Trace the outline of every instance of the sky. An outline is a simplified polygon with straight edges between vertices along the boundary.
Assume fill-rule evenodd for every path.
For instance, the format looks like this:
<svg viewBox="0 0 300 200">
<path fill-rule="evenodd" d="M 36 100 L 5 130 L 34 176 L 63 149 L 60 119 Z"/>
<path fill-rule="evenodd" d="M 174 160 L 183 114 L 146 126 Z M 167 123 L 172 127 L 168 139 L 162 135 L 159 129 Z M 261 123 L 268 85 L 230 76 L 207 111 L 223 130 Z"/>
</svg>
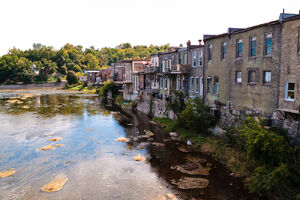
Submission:
<svg viewBox="0 0 300 200">
<path fill-rule="evenodd" d="M 14 47 L 24 50 L 31 48 L 33 43 L 41 43 L 47 46 L 52 46 L 56 49 L 60 49 L 64 44 L 69 43 L 76 45 L 81 45 L 86 48 L 92 46 L 96 48 L 109 47 L 114 47 L 119 44 L 128 42 L 134 45 L 160 45 L 169 43 L 174 46 L 185 44 L 189 40 L 194 44 L 206 34 L 217 34 L 226 32 L 228 27 L 243 28 L 275 20 L 277 20 L 284 7 L 286 13 L 299 13 L 300 7 L 300 0 L 253 0 L 249 1 L 235 0 L 118 0 L 0 0 L 0 55 L 6 54 L 8 50 Z"/>
</svg>

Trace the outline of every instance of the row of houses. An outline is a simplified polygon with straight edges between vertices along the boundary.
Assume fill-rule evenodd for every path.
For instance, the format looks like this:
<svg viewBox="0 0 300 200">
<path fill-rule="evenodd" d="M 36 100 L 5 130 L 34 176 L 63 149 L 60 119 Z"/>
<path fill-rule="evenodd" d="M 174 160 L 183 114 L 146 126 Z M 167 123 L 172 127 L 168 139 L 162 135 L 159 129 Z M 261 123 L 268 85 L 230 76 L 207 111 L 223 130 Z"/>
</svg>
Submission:
<svg viewBox="0 0 300 200">
<path fill-rule="evenodd" d="M 230 107 L 240 111 L 250 109 L 262 113 L 266 116 L 292 120 L 292 126 L 298 125 L 300 111 L 300 14 L 291 14 L 281 13 L 278 20 L 245 28 L 228 28 L 226 33 L 215 35 L 204 35 L 197 45 L 192 45 L 189 40 L 185 46 L 171 47 L 168 51 L 150 55 L 148 59 L 138 59 L 124 60 L 112 66 L 113 73 L 113 79 L 123 85 L 123 91 L 124 99 L 133 100 L 140 95 L 150 95 L 158 99 L 167 99 L 172 90 L 182 91 L 188 98 L 201 97 L 214 110 L 221 110 L 225 107 Z"/>
</svg>

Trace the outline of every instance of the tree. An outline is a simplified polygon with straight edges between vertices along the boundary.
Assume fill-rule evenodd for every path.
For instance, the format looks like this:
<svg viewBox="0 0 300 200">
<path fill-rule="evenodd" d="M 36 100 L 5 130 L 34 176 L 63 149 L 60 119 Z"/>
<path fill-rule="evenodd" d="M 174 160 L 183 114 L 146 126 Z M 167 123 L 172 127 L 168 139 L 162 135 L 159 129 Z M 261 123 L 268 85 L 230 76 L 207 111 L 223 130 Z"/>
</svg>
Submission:
<svg viewBox="0 0 300 200">
<path fill-rule="evenodd" d="M 99 68 L 99 59 L 98 61 L 97 57 L 90 53 L 89 53 L 85 55 L 85 60 L 86 60 L 85 64 L 87 65 L 89 70 L 94 70 Z"/>
<path fill-rule="evenodd" d="M 78 83 L 78 79 L 79 80 L 74 71 L 70 71 L 67 73 L 67 77 L 66 78 L 69 85 L 70 83 L 70 85 Z"/>
</svg>

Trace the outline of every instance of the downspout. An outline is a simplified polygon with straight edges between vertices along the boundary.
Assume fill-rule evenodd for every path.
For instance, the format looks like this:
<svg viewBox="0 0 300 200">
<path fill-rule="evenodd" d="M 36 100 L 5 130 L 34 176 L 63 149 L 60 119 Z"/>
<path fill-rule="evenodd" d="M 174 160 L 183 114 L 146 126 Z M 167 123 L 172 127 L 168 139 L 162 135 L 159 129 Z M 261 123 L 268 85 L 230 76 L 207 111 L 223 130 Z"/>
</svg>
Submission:
<svg viewBox="0 0 300 200">
<path fill-rule="evenodd" d="M 206 42 L 207 41 L 203 40 L 204 43 L 203 48 L 203 59 L 202 57 L 203 61 L 202 60 L 203 64 L 202 62 L 203 66 L 202 71 L 203 80 L 202 78 L 203 84 L 202 83 L 203 90 L 203 102 L 206 103 L 206 88 L 205 90 L 206 86 L 206 77 L 205 70 L 207 57 L 206 59 Z"/>
<path fill-rule="evenodd" d="M 280 91 L 281 75 L 281 64 L 282 54 L 283 38 L 282 32 L 283 28 L 283 21 L 281 21 L 280 24 L 280 35 L 279 39 L 280 37 L 279 45 L 280 43 L 279 47 L 278 64 L 278 75 L 277 88 L 277 92 L 276 107 L 278 110 L 280 106 L 279 104 L 280 94 L 281 96 Z M 284 13 L 284 10 L 283 11 Z"/>
</svg>

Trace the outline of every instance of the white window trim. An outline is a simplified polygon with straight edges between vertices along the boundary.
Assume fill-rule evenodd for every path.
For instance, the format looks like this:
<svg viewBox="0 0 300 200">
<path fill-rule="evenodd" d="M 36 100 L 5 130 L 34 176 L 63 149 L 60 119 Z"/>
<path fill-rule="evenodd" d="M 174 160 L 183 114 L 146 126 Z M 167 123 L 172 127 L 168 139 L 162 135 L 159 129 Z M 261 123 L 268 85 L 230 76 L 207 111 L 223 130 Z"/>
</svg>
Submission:
<svg viewBox="0 0 300 200">
<path fill-rule="evenodd" d="M 288 99 L 288 84 L 290 83 L 294 83 L 295 85 L 295 87 L 297 87 L 296 86 L 295 82 L 286 82 L 285 85 L 285 101 L 290 101 L 294 102 L 295 100 L 295 92 L 296 88 L 295 88 L 294 89 L 294 99 Z"/>
</svg>

